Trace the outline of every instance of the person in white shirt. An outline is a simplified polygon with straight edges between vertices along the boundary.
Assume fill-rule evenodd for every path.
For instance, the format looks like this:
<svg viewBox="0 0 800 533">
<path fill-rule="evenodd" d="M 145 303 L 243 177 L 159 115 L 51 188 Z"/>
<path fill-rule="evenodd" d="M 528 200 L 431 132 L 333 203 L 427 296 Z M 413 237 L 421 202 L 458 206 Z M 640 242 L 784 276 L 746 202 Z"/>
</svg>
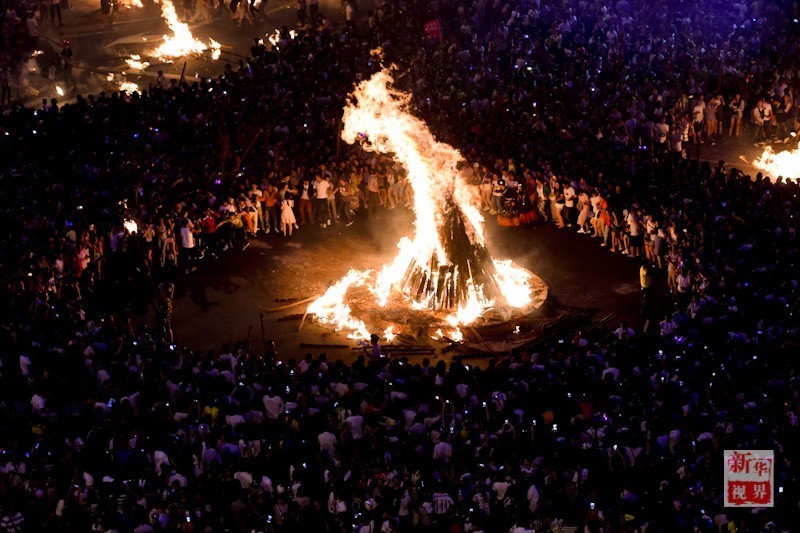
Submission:
<svg viewBox="0 0 800 533">
<path fill-rule="evenodd" d="M 635 331 L 630 327 L 626 321 L 622 321 L 621 326 L 614 331 L 614 335 L 619 339 L 626 337 L 630 338 L 635 336 Z"/>
<path fill-rule="evenodd" d="M 633 257 L 637 257 L 642 254 L 643 248 L 643 242 L 642 227 L 640 221 L 638 210 L 632 208 L 627 216 L 625 221 L 628 226 L 629 245 L 627 254 Z"/>
<path fill-rule="evenodd" d="M 37 393 L 32 395 L 31 401 L 31 405 L 33 412 L 37 412 L 44 411 L 46 402 L 44 398 Z"/>
<path fill-rule="evenodd" d="M 445 492 L 441 491 L 433 494 L 432 499 L 433 512 L 437 515 L 444 515 L 449 511 L 451 506 L 455 503 L 451 496 Z"/>
<path fill-rule="evenodd" d="M 195 246 L 195 241 L 193 228 L 190 220 L 184 220 L 180 231 L 181 247 L 184 249 L 193 249 Z"/>
<path fill-rule="evenodd" d="M 433 457 L 434 461 L 441 461 L 446 463 L 450 461 L 452 454 L 452 446 L 445 440 L 443 440 L 434 446 L 433 453 Z"/>
<path fill-rule="evenodd" d="M 654 137 L 656 150 L 660 153 L 666 153 L 667 146 L 667 142 L 669 135 L 670 128 L 667 122 L 666 116 L 662 116 L 660 122 L 654 126 Z"/>
<path fill-rule="evenodd" d="M 530 486 L 530 487 L 527 493 L 527 497 L 529 509 L 531 513 L 535 513 L 538 503 L 540 496 L 538 489 L 535 483 Z"/>
<path fill-rule="evenodd" d="M 753 121 L 756 126 L 756 142 L 759 143 L 764 144 L 770 136 L 770 129 L 773 119 L 772 107 L 770 103 L 764 99 L 759 99 L 759 100 L 756 106 L 753 110 Z"/>
<path fill-rule="evenodd" d="M 321 452 L 329 457 L 333 457 L 335 453 L 336 443 L 337 445 L 337 439 L 335 435 L 329 431 L 325 431 L 318 435 L 318 440 L 320 447 Z"/>
<path fill-rule="evenodd" d="M 667 337 L 673 334 L 677 328 L 677 324 L 671 317 L 667 316 L 659 324 L 660 329 L 660 333 L 662 337 Z"/>
<path fill-rule="evenodd" d="M 363 422 L 364 420 L 362 416 L 357 414 L 355 414 L 346 418 L 345 421 L 350 427 L 353 440 L 359 440 L 363 438 Z"/>
<path fill-rule="evenodd" d="M 32 363 L 31 359 L 26 355 L 19 355 L 19 363 L 20 371 L 23 377 L 27 377 L 29 374 L 29 368 Z"/>
<path fill-rule="evenodd" d="M 183 221 L 180 231 L 180 238 L 181 252 L 180 257 L 184 262 L 184 268 L 188 268 L 190 262 L 195 258 L 195 249 L 194 226 L 190 220 L 187 219 Z"/>
<path fill-rule="evenodd" d="M 331 186 L 326 176 L 322 174 L 317 174 L 315 182 L 314 221 L 320 221 L 321 227 L 325 228 L 331 224 L 330 214 L 328 211 L 328 193 Z"/>
<path fill-rule="evenodd" d="M 504 500 L 509 487 L 510 487 L 510 483 L 505 480 L 503 481 L 499 481 L 495 482 L 492 486 L 492 490 L 495 492 L 495 496 L 497 500 L 502 501 Z"/>
<path fill-rule="evenodd" d="M 263 397 L 263 401 L 268 419 L 276 420 L 283 414 L 285 406 L 281 397 L 276 394 L 274 395 L 268 394 Z"/>
<path fill-rule="evenodd" d="M 30 12 L 26 22 L 29 40 L 29 45 L 30 49 L 34 49 L 38 48 L 39 35 L 39 24 L 38 20 L 35 15 L 35 12 Z"/>
</svg>

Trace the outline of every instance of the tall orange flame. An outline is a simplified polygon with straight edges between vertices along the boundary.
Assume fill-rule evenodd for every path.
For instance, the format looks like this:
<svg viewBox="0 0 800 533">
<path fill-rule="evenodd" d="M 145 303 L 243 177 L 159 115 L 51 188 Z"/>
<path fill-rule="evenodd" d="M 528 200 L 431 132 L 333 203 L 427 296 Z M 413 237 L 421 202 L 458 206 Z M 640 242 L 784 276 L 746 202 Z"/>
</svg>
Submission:
<svg viewBox="0 0 800 533">
<path fill-rule="evenodd" d="M 370 281 L 372 273 L 351 271 L 344 279 L 334 285 L 308 308 L 321 322 L 350 332 L 351 336 L 363 337 L 367 330 L 363 322 L 351 323 L 350 309 L 343 303 L 347 289 L 342 290 L 343 283 L 366 285 L 375 296 L 377 304 L 383 307 L 413 264 L 426 268 L 434 286 L 442 281 L 439 276 L 463 276 L 467 284 L 466 296 L 445 320 L 455 329 L 446 334 L 454 339 L 462 338 L 458 326 L 474 322 L 488 309 L 498 305 L 519 308 L 527 306 L 531 301 L 530 275 L 526 270 L 514 267 L 511 261 L 493 260 L 494 270 L 492 280 L 497 286 L 504 301 L 497 302 L 486 297 L 483 288 L 474 281 L 471 273 L 452 270 L 445 274 L 429 269 L 432 257 L 439 266 L 450 263 L 439 235 L 446 218 L 446 197 L 456 204 L 468 221 L 466 228 L 470 241 L 481 247 L 485 245 L 484 220 L 480 212 L 478 194 L 459 174 L 457 167 L 464 159 L 455 148 L 437 140 L 424 122 L 409 112 L 410 95 L 392 87 L 393 79 L 389 71 L 383 70 L 357 86 L 352 96 L 352 101 L 344 110 L 342 139 L 351 144 L 360 141 L 364 150 L 389 154 L 406 169 L 409 183 L 414 191 L 413 209 L 415 216 L 413 237 L 400 239 L 397 256 Z M 413 300 L 414 295 L 404 294 L 413 309 L 434 308 L 433 294 L 426 300 Z"/>
</svg>

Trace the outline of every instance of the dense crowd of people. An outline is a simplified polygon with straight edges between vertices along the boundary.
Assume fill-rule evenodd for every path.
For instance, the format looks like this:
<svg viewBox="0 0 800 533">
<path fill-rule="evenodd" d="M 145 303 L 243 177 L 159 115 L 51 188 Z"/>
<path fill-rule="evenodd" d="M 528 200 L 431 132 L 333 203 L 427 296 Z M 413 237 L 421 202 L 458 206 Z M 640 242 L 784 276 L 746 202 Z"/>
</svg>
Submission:
<svg viewBox="0 0 800 533">
<path fill-rule="evenodd" d="M 790 356 L 798 341 L 797 183 L 777 177 L 750 176 L 691 158 L 701 145 L 743 135 L 780 144 L 796 132 L 799 77 L 796 3 L 663 2 L 474 2 L 380 2 L 357 32 L 313 25 L 292 38 L 286 28 L 274 48 L 255 40 L 248 58 L 214 78 L 190 84 L 160 78 L 151 91 L 80 96 L 72 105 L 47 100 L 39 108 L 14 108 L 0 123 L 0 201 L 4 231 L 0 253 L 3 288 L 0 425 L 0 530 L 190 531 L 357 530 L 543 531 L 582 526 L 586 531 L 789 530 L 799 522 L 796 444 L 800 392 Z M 480 368 L 450 363 L 380 357 L 378 348 L 351 365 L 313 354 L 279 354 L 240 342 L 209 353 L 187 350 L 171 327 L 173 289 L 169 280 L 258 238 L 290 238 L 294 231 L 326 233 L 331 224 L 373 223 L 389 209 L 406 207 L 412 194 L 402 169 L 392 161 L 338 141 L 340 113 L 354 84 L 394 61 L 398 87 L 411 91 L 413 107 L 441 138 L 460 148 L 486 214 L 504 225 L 553 223 L 642 262 L 643 321 L 607 332 L 547 339 Z M 777 458 L 775 508 L 743 513 L 722 508 L 723 449 L 774 449 Z M 159 323 L 135 328 L 130 318 L 154 299 Z M 437 17 L 440 35 L 423 34 L 423 23 Z M 660 306 L 648 296 L 663 290 Z"/>
</svg>

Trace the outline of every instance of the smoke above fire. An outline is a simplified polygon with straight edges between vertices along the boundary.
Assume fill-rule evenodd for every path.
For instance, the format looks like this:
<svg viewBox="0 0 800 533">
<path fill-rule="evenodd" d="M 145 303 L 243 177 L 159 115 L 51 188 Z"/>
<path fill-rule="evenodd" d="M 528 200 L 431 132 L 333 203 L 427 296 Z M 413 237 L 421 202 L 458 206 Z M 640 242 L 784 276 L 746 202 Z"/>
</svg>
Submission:
<svg viewBox="0 0 800 533">
<path fill-rule="evenodd" d="M 451 339 L 461 338 L 460 326 L 472 323 L 493 307 L 523 308 L 531 303 L 530 273 L 506 261 L 492 259 L 485 248 L 484 222 L 477 193 L 461 176 L 458 169 L 465 160 L 456 148 L 437 140 L 425 123 L 410 112 L 410 95 L 393 87 L 393 79 L 389 70 L 383 70 L 357 86 L 344 112 L 342 139 L 351 144 L 359 142 L 364 150 L 388 155 L 404 168 L 413 191 L 414 233 L 398 242 L 398 255 L 378 272 L 352 270 L 307 308 L 322 323 L 347 332 L 352 339 L 368 337 L 368 325 L 353 316 L 347 302 L 347 291 L 353 286 L 367 286 L 378 306 L 384 307 L 393 295 L 404 299 L 410 309 L 444 310 L 450 313 L 443 321 L 453 329 L 445 333 Z"/>
</svg>

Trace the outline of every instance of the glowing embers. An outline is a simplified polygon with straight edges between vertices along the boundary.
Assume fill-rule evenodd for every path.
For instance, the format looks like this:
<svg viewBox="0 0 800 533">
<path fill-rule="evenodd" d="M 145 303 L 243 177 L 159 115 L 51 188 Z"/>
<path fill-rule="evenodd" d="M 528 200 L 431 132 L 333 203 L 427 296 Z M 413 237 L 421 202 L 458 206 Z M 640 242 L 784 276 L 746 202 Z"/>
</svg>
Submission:
<svg viewBox="0 0 800 533">
<path fill-rule="evenodd" d="M 124 60 L 130 69 L 138 71 L 144 71 L 151 63 L 141 60 L 141 56 L 137 54 L 132 54 L 129 59 Z"/>
<path fill-rule="evenodd" d="M 209 45 L 212 51 L 211 55 L 212 59 L 216 61 L 220 58 L 221 54 L 221 44 L 210 37 L 209 41 Z"/>
<path fill-rule="evenodd" d="M 126 230 L 130 233 L 132 234 L 137 233 L 138 229 L 138 225 L 136 221 L 129 219 L 127 219 L 123 221 L 123 225 Z"/>
<path fill-rule="evenodd" d="M 130 93 L 135 92 L 139 92 L 139 86 L 132 82 L 124 81 L 119 83 L 119 90 L 125 92 Z"/>
</svg>

